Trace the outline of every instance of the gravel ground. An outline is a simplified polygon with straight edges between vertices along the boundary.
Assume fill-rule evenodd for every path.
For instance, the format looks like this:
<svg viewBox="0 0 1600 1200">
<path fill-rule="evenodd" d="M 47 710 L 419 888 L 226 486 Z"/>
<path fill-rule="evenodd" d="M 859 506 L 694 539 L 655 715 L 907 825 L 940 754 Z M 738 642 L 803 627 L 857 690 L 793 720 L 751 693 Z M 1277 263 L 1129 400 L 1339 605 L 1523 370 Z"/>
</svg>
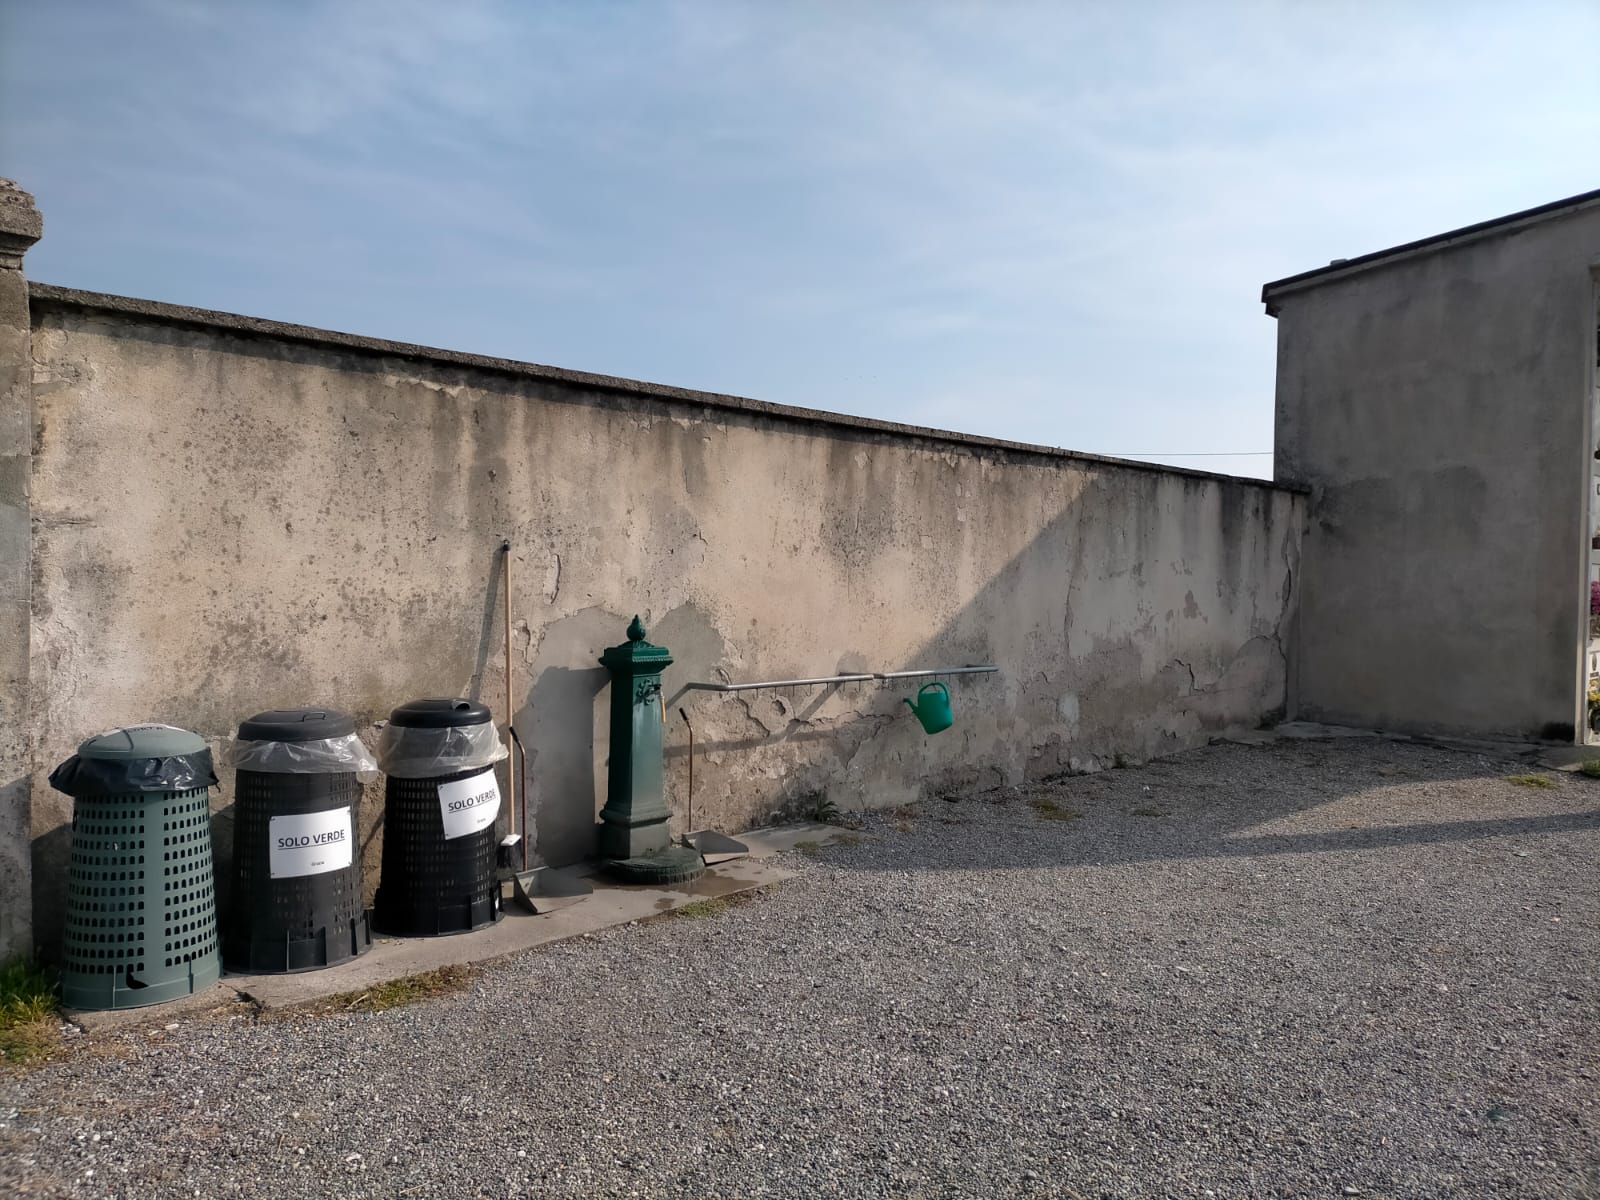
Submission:
<svg viewBox="0 0 1600 1200">
<path fill-rule="evenodd" d="M 1600 782 L 1562 775 L 1546 790 L 1508 782 L 1525 765 L 1416 744 L 1366 740 L 1214 747 L 1143 766 L 956 798 L 870 819 L 861 842 L 798 857 L 803 876 L 724 912 L 617 928 L 490 967 L 461 993 L 386 1012 L 269 1018 L 235 1011 L 93 1040 L 34 1072 L 0 1079 L 0 1194 L 80 1196 L 619 1197 L 1317 1197 L 1600 1196 Z"/>
</svg>

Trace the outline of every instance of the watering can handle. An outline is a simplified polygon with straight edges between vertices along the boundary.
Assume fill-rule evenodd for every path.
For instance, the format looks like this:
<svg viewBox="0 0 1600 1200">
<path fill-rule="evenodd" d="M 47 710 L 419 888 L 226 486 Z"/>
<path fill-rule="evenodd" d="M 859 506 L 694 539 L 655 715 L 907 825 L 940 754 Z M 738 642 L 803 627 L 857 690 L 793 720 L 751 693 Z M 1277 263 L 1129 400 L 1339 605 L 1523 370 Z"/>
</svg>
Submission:
<svg viewBox="0 0 1600 1200">
<path fill-rule="evenodd" d="M 938 681 L 934 681 L 925 685 L 919 690 L 918 695 L 919 699 L 923 693 L 932 688 L 939 688 L 947 697 L 949 694 L 947 686 L 943 683 Z"/>
</svg>

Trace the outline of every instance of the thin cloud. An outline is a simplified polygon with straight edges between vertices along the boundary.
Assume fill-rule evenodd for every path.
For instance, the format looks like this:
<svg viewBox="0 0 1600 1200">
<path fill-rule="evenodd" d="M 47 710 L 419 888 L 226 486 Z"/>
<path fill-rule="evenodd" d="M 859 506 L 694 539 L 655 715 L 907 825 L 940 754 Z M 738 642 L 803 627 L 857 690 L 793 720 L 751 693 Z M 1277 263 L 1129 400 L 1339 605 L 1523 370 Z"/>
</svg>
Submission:
<svg viewBox="0 0 1600 1200">
<path fill-rule="evenodd" d="M 1270 442 L 1274 329 L 1256 301 L 1263 280 L 1592 187 L 1592 169 L 1574 148 L 1600 143 L 1600 79 L 1588 59 L 1600 36 L 1600 10 L 1588 3 L 1430 7 L 1274 3 L 758 5 L 691 0 L 639 6 L 345 1 L 226 6 L 167 0 L 118 7 L 64 1 L 18 11 L 0 77 L 9 168 L 40 194 L 49 232 L 27 263 L 34 276 L 555 363 L 1085 449 L 1141 447 L 1254 450 Z"/>
</svg>

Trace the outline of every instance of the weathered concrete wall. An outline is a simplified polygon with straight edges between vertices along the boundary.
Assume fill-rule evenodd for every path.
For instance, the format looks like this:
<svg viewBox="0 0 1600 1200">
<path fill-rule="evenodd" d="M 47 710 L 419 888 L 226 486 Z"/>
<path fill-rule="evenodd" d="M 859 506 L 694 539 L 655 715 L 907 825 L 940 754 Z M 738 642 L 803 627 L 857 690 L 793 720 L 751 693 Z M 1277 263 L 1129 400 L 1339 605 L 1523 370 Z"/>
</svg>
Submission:
<svg viewBox="0 0 1600 1200">
<path fill-rule="evenodd" d="M 31 326 L 27 286 L 22 273 L 23 256 L 40 235 L 43 223 L 30 195 L 6 180 L 0 180 L 0 964 L 32 948 L 32 926 L 29 837 L 31 817 L 31 792 L 26 741 L 29 707 L 29 633 L 31 594 L 30 467 L 33 430 L 30 369 Z"/>
<path fill-rule="evenodd" d="M 1008 781 L 1184 747 L 1225 726 L 1254 725 L 1284 704 L 1283 624 L 1293 588 L 1302 498 L 1272 485 L 1106 463 L 540 369 L 436 355 L 35 289 L 36 414 L 32 759 L 35 776 L 36 888 L 42 911 L 59 888 L 69 806 L 41 778 L 85 735 L 128 720 L 161 720 L 198 730 L 220 748 L 241 718 L 261 709 L 312 703 L 347 709 L 370 727 L 400 701 L 432 694 L 475 693 L 499 710 L 504 679 L 497 551 L 503 536 L 514 541 L 513 673 L 541 851 L 558 863 L 588 854 L 604 785 L 606 677 L 595 661 L 637 611 L 677 660 L 666 676 L 670 786 L 680 821 L 687 805 L 683 706 L 696 724 L 695 824 L 736 830 L 825 797 L 842 809 L 900 803 L 937 788 Z M 989 662 L 1001 673 L 953 683 L 958 725 L 930 740 L 899 701 L 911 688 L 728 696 L 680 690 L 686 681 L 784 678 Z M 380 789 L 366 801 L 367 853 L 377 844 Z M 225 773 L 218 841 L 226 849 L 231 778 Z"/>
<path fill-rule="evenodd" d="M 1267 296 L 1279 322 L 1276 470 L 1278 480 L 1311 488 L 1290 705 L 1302 717 L 1396 729 L 1571 739 L 1579 714 L 1579 674 L 1586 619 L 1586 507 L 1593 447 L 1589 413 L 1596 344 L 1591 264 L 1600 261 L 1600 208 L 1593 207 L 1493 233 Z"/>
</svg>

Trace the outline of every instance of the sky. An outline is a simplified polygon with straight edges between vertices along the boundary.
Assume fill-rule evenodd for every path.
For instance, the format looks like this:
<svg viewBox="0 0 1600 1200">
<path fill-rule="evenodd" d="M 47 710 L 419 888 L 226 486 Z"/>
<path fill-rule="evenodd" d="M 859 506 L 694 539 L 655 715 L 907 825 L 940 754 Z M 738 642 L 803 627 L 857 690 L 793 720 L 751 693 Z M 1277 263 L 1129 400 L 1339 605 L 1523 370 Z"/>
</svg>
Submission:
<svg viewBox="0 0 1600 1200">
<path fill-rule="evenodd" d="M 1600 1 L 1411 2 L 917 2 L 353 0 L 0 0 L 0 172 L 35 193 L 47 229 L 24 271 L 42 281 L 871 417 L 1231 473 L 1271 476 L 1275 325 L 1258 302 L 1264 281 L 1600 187 Z"/>
</svg>

